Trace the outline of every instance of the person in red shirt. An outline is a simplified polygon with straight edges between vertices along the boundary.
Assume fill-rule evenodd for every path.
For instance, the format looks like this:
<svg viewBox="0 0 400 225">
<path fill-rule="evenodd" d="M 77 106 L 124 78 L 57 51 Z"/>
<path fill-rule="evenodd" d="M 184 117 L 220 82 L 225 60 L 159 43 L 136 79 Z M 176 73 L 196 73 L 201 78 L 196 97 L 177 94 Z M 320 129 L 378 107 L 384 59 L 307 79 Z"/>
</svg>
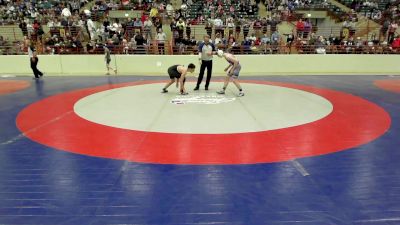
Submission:
<svg viewBox="0 0 400 225">
<path fill-rule="evenodd" d="M 301 18 L 297 21 L 296 25 L 297 35 L 297 37 L 303 37 L 304 27 L 304 23 L 302 19 Z"/>
<path fill-rule="evenodd" d="M 261 39 L 257 37 L 257 39 L 255 41 L 255 45 L 257 46 L 261 45 Z"/>
<path fill-rule="evenodd" d="M 143 12 L 141 16 L 141 20 L 143 25 L 146 20 L 147 20 L 148 16 L 148 14 L 147 16 L 145 12 Z"/>
<path fill-rule="evenodd" d="M 400 35 L 398 35 L 393 41 L 391 47 L 393 48 L 391 49 L 398 50 L 400 49 Z"/>
</svg>

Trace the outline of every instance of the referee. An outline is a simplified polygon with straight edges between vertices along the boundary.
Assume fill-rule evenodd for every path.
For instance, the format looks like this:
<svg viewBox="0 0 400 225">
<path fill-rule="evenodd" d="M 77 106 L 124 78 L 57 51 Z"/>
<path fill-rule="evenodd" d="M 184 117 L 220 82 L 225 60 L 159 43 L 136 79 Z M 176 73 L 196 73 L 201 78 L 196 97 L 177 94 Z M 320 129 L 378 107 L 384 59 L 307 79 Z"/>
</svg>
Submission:
<svg viewBox="0 0 400 225">
<path fill-rule="evenodd" d="M 210 43 L 210 36 L 206 35 L 204 37 L 204 42 L 202 42 L 199 46 L 199 55 L 200 65 L 201 63 L 200 71 L 198 79 L 197 84 L 194 90 L 199 90 L 199 87 L 203 79 L 204 74 L 206 67 L 207 69 L 207 75 L 205 87 L 205 90 L 208 90 L 209 84 L 211 79 L 212 69 L 212 63 L 213 55 L 216 51 L 214 44 Z"/>
</svg>

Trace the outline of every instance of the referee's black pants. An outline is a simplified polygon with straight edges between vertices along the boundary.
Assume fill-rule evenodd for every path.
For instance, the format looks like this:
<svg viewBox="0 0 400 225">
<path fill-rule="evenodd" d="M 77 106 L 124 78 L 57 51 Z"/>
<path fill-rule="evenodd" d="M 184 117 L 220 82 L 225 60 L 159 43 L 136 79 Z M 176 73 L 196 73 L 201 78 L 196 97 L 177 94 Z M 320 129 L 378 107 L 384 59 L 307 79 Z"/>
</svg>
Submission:
<svg viewBox="0 0 400 225">
<path fill-rule="evenodd" d="M 203 60 L 202 61 L 202 65 L 201 63 L 200 71 L 196 87 L 198 88 L 200 85 L 203 79 L 205 70 L 207 67 L 207 75 L 205 87 L 208 88 L 211 79 L 212 71 L 212 60 L 207 61 Z"/>
<path fill-rule="evenodd" d="M 32 57 L 31 56 L 30 61 L 31 68 L 34 74 L 35 78 L 38 78 L 43 75 L 43 73 L 37 69 L 38 61 L 39 61 L 38 57 Z M 36 60 L 33 60 L 34 59 Z"/>
</svg>

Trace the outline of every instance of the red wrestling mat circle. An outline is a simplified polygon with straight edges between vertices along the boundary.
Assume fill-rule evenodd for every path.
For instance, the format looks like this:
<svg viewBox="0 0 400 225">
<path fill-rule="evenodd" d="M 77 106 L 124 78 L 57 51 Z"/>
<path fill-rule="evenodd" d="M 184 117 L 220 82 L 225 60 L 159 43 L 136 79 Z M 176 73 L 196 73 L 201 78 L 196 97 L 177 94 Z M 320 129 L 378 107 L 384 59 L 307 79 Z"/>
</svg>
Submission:
<svg viewBox="0 0 400 225">
<path fill-rule="evenodd" d="M 374 80 L 374 85 L 384 90 L 396 93 L 400 93 L 400 80 L 376 80 L 375 82 Z"/>
<path fill-rule="evenodd" d="M 0 80 L 0 95 L 3 95 L 12 93 L 28 88 L 30 85 L 30 83 L 26 81 L 14 80 Z"/>
<path fill-rule="evenodd" d="M 330 101 L 334 108 L 329 115 L 317 121 L 303 125 L 281 129 L 257 132 L 225 134 L 181 134 L 139 131 L 122 129 L 98 124 L 85 120 L 74 113 L 73 106 L 79 99 L 95 93 L 115 88 L 156 83 L 149 81 L 100 86 L 67 92 L 53 96 L 32 104 L 21 111 L 17 118 L 17 126 L 25 136 L 41 144 L 61 150 L 84 155 L 124 160 L 135 162 L 165 164 L 249 164 L 285 161 L 297 158 L 321 155 L 341 151 L 367 143 L 379 137 L 389 129 L 391 123 L 391 119 L 387 112 L 375 104 L 354 95 L 332 90 L 296 84 L 259 81 L 241 81 L 249 83 L 279 86 L 301 90 L 316 94 L 325 98 Z M 159 81 L 161 87 L 163 82 Z"/>
</svg>

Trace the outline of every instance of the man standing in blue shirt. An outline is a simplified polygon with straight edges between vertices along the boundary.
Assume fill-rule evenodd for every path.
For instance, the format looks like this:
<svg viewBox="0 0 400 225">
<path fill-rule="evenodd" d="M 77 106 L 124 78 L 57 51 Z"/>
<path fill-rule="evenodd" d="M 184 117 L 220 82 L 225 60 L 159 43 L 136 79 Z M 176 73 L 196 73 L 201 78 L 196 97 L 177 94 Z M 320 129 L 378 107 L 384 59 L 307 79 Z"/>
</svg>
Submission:
<svg viewBox="0 0 400 225">
<path fill-rule="evenodd" d="M 201 65 L 198 79 L 197 84 L 194 90 L 199 90 L 199 87 L 203 79 L 204 74 L 206 67 L 207 69 L 207 75 L 205 87 L 205 90 L 208 90 L 209 84 L 211 79 L 212 69 L 212 63 L 213 55 L 216 51 L 215 46 L 210 41 L 210 36 L 206 35 L 204 37 L 204 42 L 202 42 L 199 46 L 199 60 Z"/>
</svg>

